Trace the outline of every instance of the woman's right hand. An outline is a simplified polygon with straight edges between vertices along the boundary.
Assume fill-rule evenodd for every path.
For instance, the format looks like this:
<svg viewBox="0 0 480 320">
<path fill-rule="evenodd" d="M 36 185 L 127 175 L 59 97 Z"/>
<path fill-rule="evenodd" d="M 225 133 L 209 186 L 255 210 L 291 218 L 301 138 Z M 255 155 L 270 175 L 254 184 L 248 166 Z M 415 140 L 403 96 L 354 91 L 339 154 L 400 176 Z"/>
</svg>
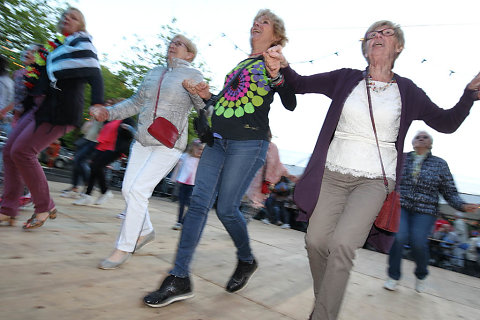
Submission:
<svg viewBox="0 0 480 320">
<path fill-rule="evenodd" d="M 99 105 L 93 105 L 95 106 L 91 106 L 89 110 L 91 116 L 93 116 L 97 121 L 102 122 L 106 121 L 109 117 L 109 113 L 105 106 Z"/>
</svg>

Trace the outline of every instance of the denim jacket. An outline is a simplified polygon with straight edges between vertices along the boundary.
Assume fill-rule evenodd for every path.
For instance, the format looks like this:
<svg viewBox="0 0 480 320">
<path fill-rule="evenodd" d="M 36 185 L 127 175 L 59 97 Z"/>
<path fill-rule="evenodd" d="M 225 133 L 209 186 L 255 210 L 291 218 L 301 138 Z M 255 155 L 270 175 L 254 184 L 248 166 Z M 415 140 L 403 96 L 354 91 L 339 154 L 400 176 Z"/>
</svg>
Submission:
<svg viewBox="0 0 480 320">
<path fill-rule="evenodd" d="M 441 194 L 448 203 L 452 207 L 459 211 L 463 211 L 463 205 L 464 203 L 458 194 L 454 181 L 446 161 L 429 153 L 422 164 L 421 169 L 416 181 L 412 174 L 413 168 L 414 152 L 411 152 L 406 155 L 400 184 L 401 206 L 410 211 L 433 215 L 438 215 L 438 210 L 439 194 Z"/>
<path fill-rule="evenodd" d="M 179 59 L 174 58 L 171 64 L 166 67 L 158 67 L 154 68 L 148 72 L 136 94 L 130 98 L 115 105 L 107 108 L 109 112 L 109 120 L 124 119 L 139 113 L 138 124 L 135 139 L 144 146 L 158 146 L 163 145 L 148 133 L 148 128 L 156 117 L 164 117 L 177 127 L 179 133 L 179 137 L 174 147 L 182 151 L 184 150 L 187 144 L 188 134 L 188 115 L 193 106 L 197 110 L 204 106 L 203 100 L 197 95 L 192 95 L 182 86 L 182 81 L 186 79 L 192 79 L 196 82 L 203 81 L 203 76 L 199 71 L 191 67 L 189 62 Z M 161 85 L 156 115 L 154 117 L 155 104 L 156 104 L 160 78 L 165 71 Z"/>
</svg>

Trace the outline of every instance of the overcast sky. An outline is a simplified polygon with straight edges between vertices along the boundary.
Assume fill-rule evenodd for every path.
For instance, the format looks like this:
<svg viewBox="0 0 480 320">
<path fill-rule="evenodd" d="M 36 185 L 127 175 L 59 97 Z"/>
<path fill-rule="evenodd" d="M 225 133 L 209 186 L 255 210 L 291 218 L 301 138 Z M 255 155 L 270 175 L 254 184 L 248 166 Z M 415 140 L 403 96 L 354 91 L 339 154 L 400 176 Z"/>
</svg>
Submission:
<svg viewBox="0 0 480 320">
<path fill-rule="evenodd" d="M 467 84 L 480 70 L 478 29 L 479 25 L 480 0 L 461 0 L 445 2 L 428 0 L 380 1 L 297 1 L 226 1 L 210 0 L 206 1 L 112 0 L 80 0 L 73 3 L 85 14 L 88 29 L 100 54 L 108 54 L 110 60 L 122 59 L 131 44 L 128 40 L 134 33 L 149 41 L 160 32 L 160 26 L 176 18 L 176 26 L 195 41 L 199 49 L 198 59 L 204 61 L 211 72 L 213 85 L 221 87 L 224 75 L 249 53 L 249 31 L 254 17 L 259 9 L 268 8 L 284 19 L 288 36 L 290 40 L 284 51 L 293 68 L 302 75 L 328 71 L 344 67 L 363 69 L 367 66 L 360 49 L 360 39 L 369 25 L 378 20 L 390 20 L 400 24 L 405 34 L 406 41 L 405 48 L 396 63 L 394 72 L 411 79 L 426 92 L 433 101 L 443 108 L 450 108 L 457 102 Z M 284 110 L 278 101 L 274 102 L 270 116 L 270 121 L 275 143 L 280 147 L 283 162 L 299 165 L 304 164 L 313 149 L 330 100 L 319 95 L 298 96 L 298 108 L 292 113 Z M 410 141 L 418 130 L 425 129 L 434 137 L 433 153 L 447 160 L 461 192 L 480 194 L 479 146 L 480 102 L 476 102 L 469 117 L 455 133 L 450 135 L 441 134 L 429 128 L 423 122 L 413 123 L 406 139 L 405 151 L 412 150 Z"/>
</svg>

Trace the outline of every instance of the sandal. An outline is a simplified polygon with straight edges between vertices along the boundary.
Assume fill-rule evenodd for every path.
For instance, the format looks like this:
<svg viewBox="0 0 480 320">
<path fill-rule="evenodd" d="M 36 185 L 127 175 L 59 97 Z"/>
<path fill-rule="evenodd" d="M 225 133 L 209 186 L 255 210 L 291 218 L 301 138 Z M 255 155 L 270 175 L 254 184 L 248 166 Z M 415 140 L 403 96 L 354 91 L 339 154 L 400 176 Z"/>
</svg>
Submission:
<svg viewBox="0 0 480 320">
<path fill-rule="evenodd" d="M 3 214 L 0 213 L 0 223 L 3 222 L 7 222 L 9 226 L 14 226 L 16 218 Z"/>
<path fill-rule="evenodd" d="M 32 229 L 40 227 L 45 223 L 48 218 L 53 219 L 55 219 L 57 215 L 57 210 L 54 208 L 48 212 L 48 216 L 43 220 L 41 220 L 37 219 L 37 215 L 35 212 L 29 220 L 24 224 L 23 229 Z"/>
</svg>

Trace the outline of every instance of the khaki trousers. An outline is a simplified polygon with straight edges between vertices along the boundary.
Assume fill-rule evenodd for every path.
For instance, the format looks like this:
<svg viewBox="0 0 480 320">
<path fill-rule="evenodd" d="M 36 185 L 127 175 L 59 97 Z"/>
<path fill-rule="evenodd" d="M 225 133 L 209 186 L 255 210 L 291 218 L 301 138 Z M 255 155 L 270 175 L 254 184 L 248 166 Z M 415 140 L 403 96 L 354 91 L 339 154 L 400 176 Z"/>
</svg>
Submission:
<svg viewBox="0 0 480 320">
<path fill-rule="evenodd" d="M 372 179 L 334 172 L 325 169 L 321 190 L 316 207 L 310 219 L 306 237 L 306 244 L 313 281 L 315 304 L 312 316 L 312 320 L 333 320 L 337 318 L 349 277 L 355 255 L 355 250 L 363 246 L 375 219 L 386 197 L 383 178 Z M 391 190 L 394 186 L 394 182 L 390 180 L 389 186 Z"/>
</svg>

